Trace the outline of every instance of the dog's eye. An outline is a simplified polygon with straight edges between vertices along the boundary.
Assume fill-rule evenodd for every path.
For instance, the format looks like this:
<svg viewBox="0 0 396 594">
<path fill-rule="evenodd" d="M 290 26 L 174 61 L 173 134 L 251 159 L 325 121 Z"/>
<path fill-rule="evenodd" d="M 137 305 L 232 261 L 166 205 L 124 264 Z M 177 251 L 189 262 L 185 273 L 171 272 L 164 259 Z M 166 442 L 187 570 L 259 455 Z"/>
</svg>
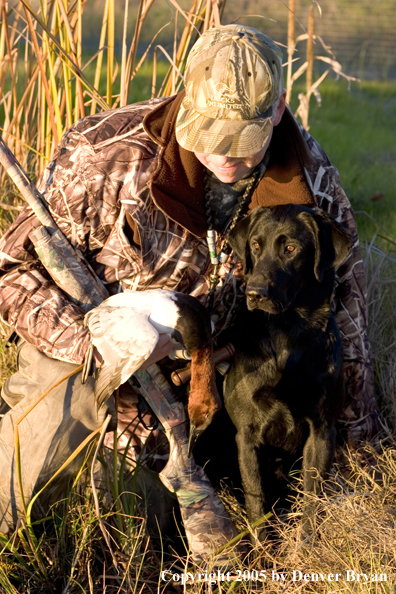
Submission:
<svg viewBox="0 0 396 594">
<path fill-rule="evenodd" d="M 296 246 L 290 245 L 286 245 L 284 249 L 284 253 L 287 254 L 294 252 L 296 248 L 294 247 Z"/>
</svg>

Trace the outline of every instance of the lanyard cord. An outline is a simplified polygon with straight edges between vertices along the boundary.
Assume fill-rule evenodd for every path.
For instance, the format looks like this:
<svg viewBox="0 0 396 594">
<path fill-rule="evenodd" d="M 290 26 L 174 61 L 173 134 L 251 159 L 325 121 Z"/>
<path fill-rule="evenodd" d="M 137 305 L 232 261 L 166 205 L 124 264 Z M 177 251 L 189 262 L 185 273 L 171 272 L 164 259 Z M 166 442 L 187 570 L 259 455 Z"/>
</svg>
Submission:
<svg viewBox="0 0 396 594">
<path fill-rule="evenodd" d="M 203 169 L 203 176 L 205 195 L 205 211 L 207 223 L 207 241 L 210 258 L 213 268 L 210 277 L 210 286 L 208 294 L 206 306 L 210 314 L 213 307 L 215 291 L 219 281 L 219 271 L 221 264 L 226 263 L 232 250 L 228 242 L 229 234 L 244 214 L 244 210 L 248 205 L 259 178 L 261 170 L 260 163 L 254 170 L 253 174 L 246 187 L 242 198 L 229 226 L 224 239 L 220 253 L 218 255 L 216 245 L 217 241 L 216 232 L 213 225 L 213 221 L 212 212 L 209 200 L 208 178 L 206 169 Z"/>
</svg>

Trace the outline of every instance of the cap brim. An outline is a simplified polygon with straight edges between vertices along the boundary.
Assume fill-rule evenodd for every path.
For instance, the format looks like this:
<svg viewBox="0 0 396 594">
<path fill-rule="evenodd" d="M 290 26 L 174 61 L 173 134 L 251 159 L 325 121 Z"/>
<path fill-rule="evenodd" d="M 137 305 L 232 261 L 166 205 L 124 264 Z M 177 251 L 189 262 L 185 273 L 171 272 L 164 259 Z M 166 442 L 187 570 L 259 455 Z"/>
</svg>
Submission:
<svg viewBox="0 0 396 594">
<path fill-rule="evenodd" d="M 245 157 L 253 155 L 260 151 L 264 146 L 270 133 L 272 117 L 258 117 L 251 120 L 222 120 L 209 118 L 192 109 L 187 109 L 182 106 L 179 111 L 176 122 L 176 138 L 179 144 L 185 149 L 193 152 L 211 154 L 216 154 L 233 157 Z"/>
</svg>

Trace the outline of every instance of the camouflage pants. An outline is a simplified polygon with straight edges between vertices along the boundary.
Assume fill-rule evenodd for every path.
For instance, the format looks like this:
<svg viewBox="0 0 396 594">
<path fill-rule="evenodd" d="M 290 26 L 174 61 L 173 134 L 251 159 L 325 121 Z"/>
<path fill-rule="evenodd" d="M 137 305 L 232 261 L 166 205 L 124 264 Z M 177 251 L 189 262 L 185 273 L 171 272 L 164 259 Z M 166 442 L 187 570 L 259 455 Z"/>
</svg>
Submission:
<svg viewBox="0 0 396 594">
<path fill-rule="evenodd" d="M 33 495 L 40 490 L 88 435 L 100 427 L 109 411 L 113 418 L 109 426 L 116 427 L 116 414 L 112 398 L 98 413 L 94 399 L 94 379 L 89 377 L 87 384 L 81 385 L 80 374 L 76 374 L 52 389 L 42 401 L 29 412 L 19 425 L 22 479 L 25 503 L 29 503 Z M 18 354 L 18 371 L 6 381 L 1 396 L 12 409 L 4 415 L 0 425 L 0 531 L 6 533 L 15 527 L 18 518 L 24 515 L 16 469 L 14 428 L 17 421 L 41 395 L 60 379 L 75 369 L 76 365 L 48 358 L 32 345 L 24 342 Z M 85 452 L 83 451 L 43 492 L 33 510 L 35 517 L 46 515 L 49 506 L 65 496 L 70 479 L 81 465 Z M 136 405 L 127 394 L 120 402 L 120 418 L 125 428 L 136 416 Z M 138 454 L 147 435 L 136 429 L 136 420 L 134 420 L 131 456 Z M 161 496 L 156 497 L 163 508 L 164 487 L 151 484 L 150 489 L 161 489 Z M 145 472 L 145 491 L 152 480 Z M 108 432 L 108 446 L 112 446 L 112 434 Z"/>
</svg>

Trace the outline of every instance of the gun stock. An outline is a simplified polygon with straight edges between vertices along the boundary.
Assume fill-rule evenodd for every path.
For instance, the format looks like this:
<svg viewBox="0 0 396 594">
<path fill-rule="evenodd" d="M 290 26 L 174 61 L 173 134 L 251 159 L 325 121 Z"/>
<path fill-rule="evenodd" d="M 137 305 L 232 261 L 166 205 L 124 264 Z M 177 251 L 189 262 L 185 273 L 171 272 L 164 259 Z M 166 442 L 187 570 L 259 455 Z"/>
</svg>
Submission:
<svg viewBox="0 0 396 594">
<path fill-rule="evenodd" d="M 29 237 L 35 247 L 36 252 L 41 262 L 56 284 L 76 303 L 86 312 L 101 303 L 109 294 L 86 261 L 66 238 L 57 226 L 48 209 L 47 204 L 43 196 L 34 185 L 25 172 L 20 164 L 0 136 L 0 163 L 5 169 L 42 225 L 37 227 L 30 233 Z"/>
</svg>

